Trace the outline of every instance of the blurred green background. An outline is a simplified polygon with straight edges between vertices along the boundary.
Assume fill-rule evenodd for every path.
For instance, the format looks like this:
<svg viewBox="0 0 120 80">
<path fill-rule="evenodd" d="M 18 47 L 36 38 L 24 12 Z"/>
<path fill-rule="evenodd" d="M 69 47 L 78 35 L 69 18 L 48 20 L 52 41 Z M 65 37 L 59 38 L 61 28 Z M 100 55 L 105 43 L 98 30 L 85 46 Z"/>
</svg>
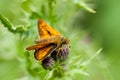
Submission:
<svg viewBox="0 0 120 80">
<path fill-rule="evenodd" d="M 40 18 L 56 29 L 62 34 L 70 39 L 71 43 L 70 44 L 71 48 L 70 49 L 70 54 L 68 60 L 68 73 L 62 77 L 62 80 L 120 80 L 120 75 L 119 77 L 120 71 L 119 69 L 120 65 L 119 57 L 120 55 L 120 21 L 120 8 L 119 10 L 120 4 L 119 6 L 120 1 L 108 0 L 103 1 L 103 0 L 68 0 L 11 0 L 13 1 L 7 0 L 0 0 L 0 14 L 7 18 L 13 26 L 15 28 L 22 25 L 22 29 L 20 26 L 21 32 L 17 32 L 17 28 L 15 33 L 9 30 L 7 26 L 1 22 L 0 25 L 0 47 L 1 45 L 0 52 L 0 80 L 46 80 L 44 78 L 47 73 L 49 73 L 49 71 L 44 70 L 41 66 L 39 62 L 38 62 L 34 59 L 33 52 L 27 53 L 26 54 L 25 48 L 30 45 L 34 44 L 34 40 L 38 39 L 37 25 L 37 21 L 39 17 Z M 101 53 L 96 56 L 89 64 L 89 65 L 83 67 L 87 67 L 87 70 L 85 70 L 89 75 L 88 77 L 86 74 L 78 71 L 83 69 L 79 68 L 79 67 L 81 63 L 86 61 L 90 59 L 101 47 L 103 49 Z M 70 60 L 71 62 L 73 61 L 73 64 L 69 64 Z M 55 78 L 55 80 L 61 80 L 59 78 Z M 93 10 L 92 11 L 93 8 L 96 12 L 95 14 Z M 74 60 L 77 57 L 79 58 Z"/>
</svg>

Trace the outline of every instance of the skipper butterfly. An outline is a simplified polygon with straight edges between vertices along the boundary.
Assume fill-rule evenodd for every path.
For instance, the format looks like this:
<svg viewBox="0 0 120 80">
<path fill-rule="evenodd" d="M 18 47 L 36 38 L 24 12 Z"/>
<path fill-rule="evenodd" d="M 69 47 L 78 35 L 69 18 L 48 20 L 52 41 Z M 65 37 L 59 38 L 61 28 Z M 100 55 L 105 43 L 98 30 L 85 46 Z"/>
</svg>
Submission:
<svg viewBox="0 0 120 80">
<path fill-rule="evenodd" d="M 63 46 L 67 46 L 69 43 L 69 39 L 68 39 L 65 37 L 64 37 L 58 32 L 48 25 L 43 21 L 39 19 L 38 22 L 38 31 L 40 39 L 34 42 L 37 43 L 31 46 L 26 48 L 26 50 L 35 50 L 34 55 L 37 60 L 42 60 L 52 53 L 55 52 L 57 52 L 58 55 L 60 51 L 63 47 Z"/>
</svg>

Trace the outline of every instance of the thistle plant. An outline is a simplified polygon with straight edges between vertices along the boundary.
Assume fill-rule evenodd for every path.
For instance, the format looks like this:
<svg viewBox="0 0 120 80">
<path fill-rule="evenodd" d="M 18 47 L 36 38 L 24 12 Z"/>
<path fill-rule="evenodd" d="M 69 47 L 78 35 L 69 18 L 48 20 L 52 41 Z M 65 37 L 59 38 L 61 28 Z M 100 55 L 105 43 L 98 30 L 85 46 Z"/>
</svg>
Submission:
<svg viewBox="0 0 120 80">
<path fill-rule="evenodd" d="M 83 76 L 88 77 L 89 73 L 87 73 L 87 65 L 97 56 L 95 55 L 101 52 L 101 48 L 96 54 L 94 54 L 92 58 L 82 61 L 80 60 L 84 59 L 81 57 L 82 51 L 81 45 L 79 45 L 79 43 L 81 40 L 81 34 L 83 37 L 85 33 L 81 31 L 79 31 L 75 27 L 73 31 L 73 26 L 75 25 L 72 25 L 74 18 L 75 20 L 76 13 L 78 13 L 81 8 L 88 11 L 89 12 L 95 13 L 95 11 L 89 7 L 85 1 L 81 0 L 72 0 L 68 1 L 62 0 L 61 1 L 57 0 L 48 0 L 50 1 L 38 0 L 34 1 L 30 0 L 23 0 L 20 2 L 20 8 L 22 8 L 21 13 L 24 14 L 25 17 L 21 19 L 22 18 L 17 18 L 19 19 L 27 21 L 24 26 L 23 24 L 17 25 L 15 23 L 14 24 L 10 18 L 6 17 L 6 15 L 2 13 L 0 15 L 0 20 L 2 25 L 6 28 L 7 28 L 8 33 L 9 32 L 14 34 L 11 34 L 17 36 L 17 51 L 16 53 L 18 62 L 20 63 L 21 68 L 17 69 L 22 73 L 24 73 L 23 76 L 17 77 L 18 79 L 35 80 L 62 80 L 60 79 L 67 80 L 71 80 L 75 79 L 76 80 L 78 78 L 74 75 L 76 74 L 77 75 L 81 74 L 82 75 L 77 77 L 80 78 Z M 26 52 L 25 48 L 30 44 L 33 44 L 33 40 L 34 42 L 37 38 L 36 33 L 37 35 L 36 27 L 36 23 L 38 19 L 39 18 L 46 20 L 49 24 L 55 28 L 61 33 L 69 38 L 71 42 L 70 45 L 71 47 L 65 45 L 61 47 L 58 51 L 53 51 L 50 55 L 46 57 L 41 61 L 39 61 L 35 60 L 33 52 Z M 21 23 L 17 20 L 14 20 L 19 23 Z M 87 51 L 82 53 L 86 53 L 87 55 Z M 16 13 L 15 17 L 17 15 Z M 16 61 L 16 56 L 15 59 Z M 18 45 L 19 43 L 19 47 Z"/>
</svg>

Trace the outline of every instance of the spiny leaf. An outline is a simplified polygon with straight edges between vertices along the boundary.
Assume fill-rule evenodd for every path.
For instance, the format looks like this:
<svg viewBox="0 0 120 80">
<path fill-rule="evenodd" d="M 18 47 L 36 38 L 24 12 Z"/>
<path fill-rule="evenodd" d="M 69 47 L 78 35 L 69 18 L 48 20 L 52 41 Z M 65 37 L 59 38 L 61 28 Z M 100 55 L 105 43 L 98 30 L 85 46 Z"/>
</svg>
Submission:
<svg viewBox="0 0 120 80">
<path fill-rule="evenodd" d="M 8 28 L 9 31 L 14 32 L 13 28 L 12 30 L 13 25 L 11 23 L 7 18 L 0 14 L 0 19 L 3 25 Z"/>
<path fill-rule="evenodd" d="M 81 7 L 88 11 L 92 13 L 96 13 L 96 11 L 91 8 L 86 4 L 88 3 L 86 3 L 81 0 L 80 1 L 76 0 L 73 2 L 80 7 Z"/>
<path fill-rule="evenodd" d="M 23 26 L 25 25 L 17 25 L 15 28 L 13 25 L 8 19 L 1 14 L 0 15 L 0 19 L 2 23 L 10 32 L 15 33 L 21 33 L 26 31 L 25 27 Z"/>
</svg>

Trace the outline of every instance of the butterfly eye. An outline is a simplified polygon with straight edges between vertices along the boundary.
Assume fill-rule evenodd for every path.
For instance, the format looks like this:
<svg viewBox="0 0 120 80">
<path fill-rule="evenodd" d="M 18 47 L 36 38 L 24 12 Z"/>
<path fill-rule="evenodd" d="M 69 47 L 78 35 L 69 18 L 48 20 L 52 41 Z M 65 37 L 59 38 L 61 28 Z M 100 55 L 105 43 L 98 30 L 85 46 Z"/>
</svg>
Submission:
<svg viewBox="0 0 120 80">
<path fill-rule="evenodd" d="M 62 44 L 66 44 L 66 41 L 64 37 L 63 36 L 61 40 Z"/>
<path fill-rule="evenodd" d="M 66 42 L 67 41 L 63 40 L 62 44 L 66 44 Z"/>
</svg>

